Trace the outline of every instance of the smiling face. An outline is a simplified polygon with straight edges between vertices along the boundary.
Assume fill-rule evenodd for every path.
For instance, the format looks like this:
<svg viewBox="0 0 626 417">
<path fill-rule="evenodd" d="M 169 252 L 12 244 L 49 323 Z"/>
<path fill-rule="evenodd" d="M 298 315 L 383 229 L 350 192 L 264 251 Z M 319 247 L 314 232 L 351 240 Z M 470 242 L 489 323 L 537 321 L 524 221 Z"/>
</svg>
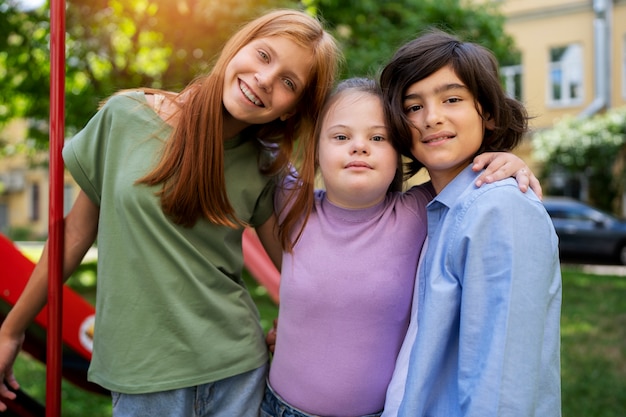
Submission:
<svg viewBox="0 0 626 417">
<path fill-rule="evenodd" d="M 286 119 L 295 113 L 296 106 L 301 97 L 310 78 L 310 71 L 313 64 L 312 50 L 301 46 L 288 38 L 277 36 L 258 38 L 245 45 L 229 62 L 225 70 L 223 105 L 231 119 L 225 121 L 245 126 L 256 124 L 264 124 L 279 118 Z"/>
<path fill-rule="evenodd" d="M 322 124 L 318 145 L 318 154 L 319 166 L 325 185 L 328 199 L 334 204 L 341 207 L 354 209 L 370 207 L 380 202 L 384 199 L 388 189 L 394 178 L 398 162 L 398 155 L 388 139 L 388 132 L 386 126 L 381 99 L 373 94 L 357 91 L 343 91 L 328 108 Z"/>
<path fill-rule="evenodd" d="M 404 94 L 404 110 L 412 125 L 412 153 L 428 170 L 435 189 L 439 192 L 471 162 L 482 143 L 485 128 L 493 128 L 492 122 L 483 120 L 474 97 L 450 66 L 446 66 L 410 86 Z"/>
</svg>

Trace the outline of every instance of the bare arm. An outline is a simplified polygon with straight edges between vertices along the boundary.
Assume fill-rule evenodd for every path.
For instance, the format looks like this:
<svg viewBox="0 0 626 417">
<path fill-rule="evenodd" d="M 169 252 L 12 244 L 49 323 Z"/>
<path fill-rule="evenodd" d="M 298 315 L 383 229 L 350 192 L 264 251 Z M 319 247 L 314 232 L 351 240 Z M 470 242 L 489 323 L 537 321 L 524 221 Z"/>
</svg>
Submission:
<svg viewBox="0 0 626 417">
<path fill-rule="evenodd" d="M 48 244 L 46 243 L 41 258 L 35 267 L 27 284 L 15 305 L 8 314 L 0 329 L 0 412 L 6 410 L 6 405 L 1 401 L 2 397 L 13 399 L 16 395 L 9 390 L 5 383 L 16 390 L 20 387 L 13 374 L 13 364 L 21 347 L 26 329 L 45 305 L 47 301 L 48 281 Z M 98 225 L 99 208 L 81 191 L 65 220 L 64 229 L 64 245 L 63 280 L 66 281 L 79 264 L 88 250 L 95 241 Z"/>
</svg>

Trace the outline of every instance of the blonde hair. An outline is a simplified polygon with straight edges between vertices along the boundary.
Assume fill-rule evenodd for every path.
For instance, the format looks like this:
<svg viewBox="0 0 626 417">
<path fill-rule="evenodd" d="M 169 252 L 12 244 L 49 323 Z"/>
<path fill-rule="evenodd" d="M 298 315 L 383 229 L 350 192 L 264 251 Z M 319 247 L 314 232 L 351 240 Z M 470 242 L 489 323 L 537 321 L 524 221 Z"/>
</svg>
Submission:
<svg viewBox="0 0 626 417">
<path fill-rule="evenodd" d="M 278 144 L 276 157 L 269 166 L 260 166 L 260 170 L 266 175 L 276 174 L 285 167 L 292 155 L 296 138 L 310 136 L 315 120 L 338 73 L 341 54 L 335 39 L 325 30 L 319 20 L 301 11 L 280 9 L 267 13 L 245 25 L 228 40 L 209 74 L 196 79 L 179 93 L 186 98 L 179 106 L 178 120 L 170 138 L 165 145 L 161 159 L 155 168 L 137 182 L 149 185 L 163 184 L 159 194 L 163 211 L 177 224 L 192 227 L 201 216 L 216 224 L 231 227 L 246 225 L 237 216 L 229 201 L 226 191 L 224 172 L 223 117 L 223 87 L 226 67 L 234 56 L 246 45 L 258 38 L 274 36 L 284 37 L 305 48 L 311 49 L 313 56 L 313 64 L 308 82 L 296 107 L 296 114 L 285 121 L 278 119 L 269 123 L 248 128 L 246 134 L 253 134 L 263 142 Z"/>
</svg>

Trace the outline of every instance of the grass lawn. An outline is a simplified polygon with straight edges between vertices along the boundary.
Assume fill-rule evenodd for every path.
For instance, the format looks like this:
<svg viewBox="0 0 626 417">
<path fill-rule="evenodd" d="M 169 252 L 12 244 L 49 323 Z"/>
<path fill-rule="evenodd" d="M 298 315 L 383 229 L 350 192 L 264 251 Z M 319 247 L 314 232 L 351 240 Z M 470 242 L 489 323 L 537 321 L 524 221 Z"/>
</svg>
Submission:
<svg viewBox="0 0 626 417">
<path fill-rule="evenodd" d="M 564 417 L 626 417 L 626 277 L 591 275 L 571 266 L 563 266 L 562 353 L 562 389 Z M 110 398 L 85 392 L 64 381 L 62 389 L 63 417 L 84 417 L 87 413 L 90 417 L 111 416 Z M 42 402 L 45 400 L 45 367 L 22 353 L 16 364 L 16 373 L 24 390 Z M 263 326 L 267 331 L 278 311 L 264 289 L 259 287 L 248 277 L 247 282 L 261 313 Z M 68 282 L 89 300 L 93 299 L 93 284 L 95 278 L 87 267 Z"/>
</svg>

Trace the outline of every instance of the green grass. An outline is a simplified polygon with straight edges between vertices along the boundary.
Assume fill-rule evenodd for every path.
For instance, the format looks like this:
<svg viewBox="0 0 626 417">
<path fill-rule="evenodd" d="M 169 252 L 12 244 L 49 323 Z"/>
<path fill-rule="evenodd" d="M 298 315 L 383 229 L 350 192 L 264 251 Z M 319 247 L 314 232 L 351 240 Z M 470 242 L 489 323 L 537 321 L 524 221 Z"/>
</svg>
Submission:
<svg viewBox="0 0 626 417">
<path fill-rule="evenodd" d="M 566 269 L 563 275 L 563 302 L 561 328 L 562 338 L 562 375 L 563 417 L 583 416 L 588 417 L 622 417 L 626 415 L 626 277 L 588 275 L 574 269 Z"/>
<path fill-rule="evenodd" d="M 626 277 L 590 275 L 576 268 L 563 266 L 562 350 L 562 389 L 564 417 L 626 417 Z M 110 398 L 85 392 L 64 381 L 62 388 L 63 417 L 81 417 L 88 415 L 92 417 L 111 416 Z M 26 392 L 43 402 L 45 398 L 45 368 L 40 364 L 22 353 L 16 364 L 16 373 Z M 278 310 L 263 288 L 258 287 L 252 279 L 246 277 L 247 284 L 260 310 L 263 328 L 268 330 Z M 93 299 L 93 284 L 95 278 L 86 266 L 78 275 L 70 280 L 69 284 L 88 299 Z"/>
</svg>

